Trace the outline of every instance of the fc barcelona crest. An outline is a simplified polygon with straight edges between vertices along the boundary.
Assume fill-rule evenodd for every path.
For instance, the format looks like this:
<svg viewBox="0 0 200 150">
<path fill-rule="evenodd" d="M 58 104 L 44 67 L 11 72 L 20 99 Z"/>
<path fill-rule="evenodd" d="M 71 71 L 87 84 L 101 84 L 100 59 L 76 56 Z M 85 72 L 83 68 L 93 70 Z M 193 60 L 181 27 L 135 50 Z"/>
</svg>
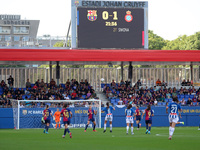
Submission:
<svg viewBox="0 0 200 150">
<path fill-rule="evenodd" d="M 23 115 L 27 115 L 27 110 L 24 110 L 22 111 Z"/>
<path fill-rule="evenodd" d="M 127 10 L 129 11 L 126 12 L 125 19 L 127 22 L 131 22 L 133 20 L 133 16 L 131 15 L 131 11 Z"/>
<path fill-rule="evenodd" d="M 97 10 L 88 10 L 88 12 L 87 17 L 89 21 L 95 21 L 97 18 Z"/>
</svg>

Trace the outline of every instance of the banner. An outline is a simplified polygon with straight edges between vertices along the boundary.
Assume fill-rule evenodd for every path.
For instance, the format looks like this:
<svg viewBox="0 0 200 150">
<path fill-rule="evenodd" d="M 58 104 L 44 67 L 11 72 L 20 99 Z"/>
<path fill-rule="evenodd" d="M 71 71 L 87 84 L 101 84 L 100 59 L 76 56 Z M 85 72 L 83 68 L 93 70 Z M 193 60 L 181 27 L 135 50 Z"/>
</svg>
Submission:
<svg viewBox="0 0 200 150">
<path fill-rule="evenodd" d="M 42 115 L 44 109 L 42 108 L 21 108 L 20 111 L 20 128 L 43 128 L 44 126 L 41 122 Z M 200 122 L 200 107 L 182 107 L 183 112 L 182 113 L 182 118 L 179 118 L 180 121 L 184 121 L 185 123 L 184 127 L 185 126 L 198 126 Z M 70 108 L 73 114 L 70 127 L 85 127 L 85 126 L 87 122 L 87 114 L 88 108 L 84 107 L 78 107 L 74 108 Z M 169 126 L 168 115 L 166 112 L 165 107 L 151 107 L 154 112 L 153 122 L 152 126 L 160 126 L 164 127 L 165 126 Z M 12 108 L 0 108 L 0 128 L 14 128 L 13 117 L 13 113 Z M 121 108 L 114 108 L 116 109 L 113 113 L 113 127 L 126 127 L 125 116 L 125 107 Z M 105 118 L 106 113 L 102 113 L 101 121 L 101 125 L 103 126 Z M 50 128 L 55 127 L 55 122 L 52 117 L 51 120 L 51 124 Z M 57 109 L 58 108 L 49 108 L 52 110 L 52 114 L 54 114 Z M 145 122 L 144 117 L 141 121 L 142 126 L 145 126 Z M 140 110 L 144 111 L 147 107 L 141 107 Z M 61 120 L 61 127 L 64 127 L 62 119 Z M 98 123 L 98 115 L 96 115 L 96 120 Z M 134 121 L 134 126 L 136 126 L 136 124 Z M 92 127 L 92 124 L 90 124 L 90 127 Z M 108 128 L 109 126 L 109 121 L 108 123 Z M 135 110 L 135 108 L 132 109 Z M 183 125 L 178 125 L 181 126 Z"/>
</svg>

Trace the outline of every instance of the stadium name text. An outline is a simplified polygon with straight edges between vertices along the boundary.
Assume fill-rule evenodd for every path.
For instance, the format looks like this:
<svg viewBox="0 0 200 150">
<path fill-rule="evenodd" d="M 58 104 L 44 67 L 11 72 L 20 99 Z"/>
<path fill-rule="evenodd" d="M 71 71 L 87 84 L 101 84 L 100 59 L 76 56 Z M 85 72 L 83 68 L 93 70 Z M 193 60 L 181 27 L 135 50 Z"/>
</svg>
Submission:
<svg viewBox="0 0 200 150">
<path fill-rule="evenodd" d="M 124 7 L 141 8 L 146 7 L 146 2 L 139 2 L 123 1 L 124 2 L 120 1 L 82 1 L 82 6 L 87 7 Z"/>
</svg>

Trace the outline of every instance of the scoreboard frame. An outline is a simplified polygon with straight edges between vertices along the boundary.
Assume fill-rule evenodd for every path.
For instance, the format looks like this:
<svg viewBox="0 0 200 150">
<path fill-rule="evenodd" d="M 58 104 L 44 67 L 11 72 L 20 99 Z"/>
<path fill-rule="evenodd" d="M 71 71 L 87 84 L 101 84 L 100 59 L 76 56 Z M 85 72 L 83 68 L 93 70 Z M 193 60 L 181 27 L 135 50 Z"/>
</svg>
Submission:
<svg viewBox="0 0 200 150">
<path fill-rule="evenodd" d="M 77 24 L 79 24 L 77 17 L 79 17 L 79 15 L 77 15 L 77 11 L 78 7 L 83 8 L 87 8 L 93 10 L 95 10 L 99 8 L 108 8 L 106 9 L 112 8 L 116 8 L 114 9 L 120 8 L 129 9 L 138 8 L 142 8 L 144 11 L 144 34 L 143 32 L 144 40 L 144 48 L 140 48 L 143 49 L 148 49 L 148 2 L 146 1 L 123 1 L 117 0 L 113 1 L 105 0 L 99 0 L 95 1 L 91 0 L 71 0 L 71 37 L 71 43 L 72 49 L 77 49 L 78 47 L 78 33 Z M 138 49 L 133 47 L 129 49 Z M 129 17 L 127 18 L 131 20 L 131 18 Z M 89 49 L 93 47 L 89 47 L 88 46 Z M 113 49 L 116 49 L 114 46 Z M 84 48 L 88 48 L 86 47 L 84 47 Z M 128 19 L 127 22 L 129 21 Z M 123 48 L 118 48 L 121 49 Z M 79 48 L 81 48 L 80 46 Z"/>
</svg>

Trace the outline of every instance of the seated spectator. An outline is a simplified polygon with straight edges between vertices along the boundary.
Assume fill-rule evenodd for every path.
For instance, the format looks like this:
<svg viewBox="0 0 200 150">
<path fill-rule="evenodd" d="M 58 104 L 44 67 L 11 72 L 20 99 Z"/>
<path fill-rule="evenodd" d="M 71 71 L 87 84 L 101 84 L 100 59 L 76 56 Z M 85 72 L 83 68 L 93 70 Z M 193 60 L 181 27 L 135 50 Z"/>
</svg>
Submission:
<svg viewBox="0 0 200 150">
<path fill-rule="evenodd" d="M 154 101 L 154 105 L 157 105 L 158 102 L 156 98 Z"/>
<path fill-rule="evenodd" d="M 35 84 L 33 87 L 34 90 L 35 88 L 35 90 L 39 87 Z"/>
<path fill-rule="evenodd" d="M 49 100 L 54 100 L 54 96 L 52 94 L 49 98 Z"/>
<path fill-rule="evenodd" d="M 167 97 L 168 99 L 171 98 L 171 94 L 167 91 L 166 95 L 166 99 Z"/>
<path fill-rule="evenodd" d="M 183 86 L 187 86 L 187 82 L 184 80 L 186 79 L 184 79 L 181 84 Z"/>
<path fill-rule="evenodd" d="M 40 81 L 39 79 L 34 83 L 39 87 Z"/>
<path fill-rule="evenodd" d="M 50 83 L 50 87 L 55 87 L 56 83 L 53 78 Z"/>
<path fill-rule="evenodd" d="M 4 81 L 5 80 L 2 80 L 0 85 L 2 86 L 0 87 L 4 87 L 6 85 Z"/>
<path fill-rule="evenodd" d="M 181 105 L 184 106 L 186 105 L 186 100 L 185 102 L 184 97 L 181 101 Z"/>
<path fill-rule="evenodd" d="M 26 86 L 26 88 L 31 88 L 31 82 L 30 84 L 29 79 L 27 79 Z"/>
<path fill-rule="evenodd" d="M 163 79 L 162 86 L 167 86 L 167 84 Z"/>
<path fill-rule="evenodd" d="M 97 95 L 94 90 L 91 96 L 91 98 L 98 99 L 99 99 L 97 96 Z"/>
<path fill-rule="evenodd" d="M 186 104 L 189 105 L 193 104 L 192 103 L 192 100 L 189 98 Z"/>
<path fill-rule="evenodd" d="M 187 82 L 187 86 L 191 86 L 191 83 L 188 78 Z"/>
<path fill-rule="evenodd" d="M 40 86 L 43 87 L 45 86 L 45 84 L 43 80 L 44 79 L 41 79 Z"/>
<path fill-rule="evenodd" d="M 73 92 L 71 94 L 72 99 L 75 99 L 77 95 L 76 90 L 73 90 Z"/>
<path fill-rule="evenodd" d="M 161 86 L 162 85 L 160 80 L 158 79 L 156 82 L 156 86 Z"/>
<path fill-rule="evenodd" d="M 87 97 L 88 98 L 90 98 L 91 94 L 90 90 L 89 92 L 88 90 Z"/>
<path fill-rule="evenodd" d="M 125 83 L 122 79 L 120 83 L 121 86 L 125 84 Z"/>
</svg>

